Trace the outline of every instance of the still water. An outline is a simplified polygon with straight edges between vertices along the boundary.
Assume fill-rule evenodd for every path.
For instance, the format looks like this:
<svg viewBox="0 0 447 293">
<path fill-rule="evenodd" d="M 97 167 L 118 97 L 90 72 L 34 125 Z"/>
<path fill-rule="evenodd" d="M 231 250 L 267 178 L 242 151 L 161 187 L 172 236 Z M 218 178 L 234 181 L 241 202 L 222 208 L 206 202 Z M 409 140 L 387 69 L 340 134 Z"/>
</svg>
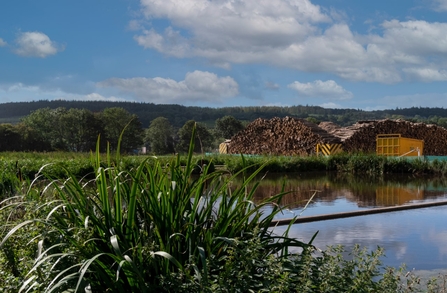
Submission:
<svg viewBox="0 0 447 293">
<path fill-rule="evenodd" d="M 384 265 L 398 267 L 404 262 L 408 269 L 424 270 L 447 269 L 447 206 L 434 207 L 400 211 L 307 223 L 294 224 L 289 235 L 307 243 L 318 230 L 318 234 L 313 244 L 322 249 L 329 245 L 344 245 L 348 250 L 357 243 L 372 250 L 379 246 L 385 248 L 386 257 L 382 259 Z M 262 179 L 256 194 L 258 199 L 280 193 L 282 187 L 291 193 L 285 196 L 283 202 L 287 206 L 280 218 L 291 218 L 296 215 L 301 217 L 322 214 L 328 214 L 341 212 L 435 201 L 447 201 L 447 178 L 438 178 L 398 176 L 387 176 L 383 178 L 342 176 L 338 174 L 271 174 Z M 281 233 L 286 227 L 276 227 L 275 231 Z"/>
</svg>

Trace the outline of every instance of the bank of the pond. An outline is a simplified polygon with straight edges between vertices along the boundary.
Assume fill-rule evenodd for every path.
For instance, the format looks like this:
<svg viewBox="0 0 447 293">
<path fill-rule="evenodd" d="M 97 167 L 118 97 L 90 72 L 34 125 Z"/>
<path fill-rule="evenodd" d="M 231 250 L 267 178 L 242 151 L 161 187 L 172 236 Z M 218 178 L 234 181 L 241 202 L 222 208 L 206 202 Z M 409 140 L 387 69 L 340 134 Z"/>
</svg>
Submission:
<svg viewBox="0 0 447 293">
<path fill-rule="evenodd" d="M 366 174 L 375 175 L 396 173 L 399 174 L 433 174 L 443 176 L 447 174 L 447 161 L 445 157 L 392 157 L 378 156 L 374 154 L 341 154 L 333 156 L 310 156 L 306 157 L 292 156 L 291 157 L 277 156 L 209 156 L 214 162 L 225 165 L 232 172 L 239 171 L 248 165 L 253 170 L 264 164 L 264 170 L 271 172 L 309 172 L 330 171 L 357 174 Z"/>
<path fill-rule="evenodd" d="M 263 171 L 287 173 L 296 172 L 322 172 L 329 171 L 356 174 L 366 174 L 375 175 L 396 173 L 401 174 L 431 174 L 443 176 L 447 174 L 447 157 L 392 157 L 378 156 L 374 154 L 341 154 L 333 156 L 309 156 L 305 157 L 295 156 L 260 156 L 238 155 L 208 154 L 204 155 L 195 155 L 192 162 L 200 166 L 211 164 L 224 166 L 229 172 L 234 173 L 248 167 L 244 172 L 248 173 L 263 166 Z M 0 182 L 8 181 L 18 177 L 22 180 L 33 180 L 38 173 L 48 177 L 57 178 L 65 177 L 69 173 L 78 177 L 91 176 L 95 171 L 92 163 L 90 154 L 64 153 L 16 153 L 1 153 L 0 158 L 0 165 L 3 169 L 0 173 Z M 177 156 L 137 156 L 133 155 L 120 157 L 119 162 L 112 156 L 108 157 L 104 156 L 102 161 L 128 169 L 135 168 L 143 161 L 153 165 L 157 161 L 167 165 Z M 180 156 L 181 164 L 186 164 L 186 156 Z M 42 174 L 41 167 L 50 164 Z"/>
</svg>

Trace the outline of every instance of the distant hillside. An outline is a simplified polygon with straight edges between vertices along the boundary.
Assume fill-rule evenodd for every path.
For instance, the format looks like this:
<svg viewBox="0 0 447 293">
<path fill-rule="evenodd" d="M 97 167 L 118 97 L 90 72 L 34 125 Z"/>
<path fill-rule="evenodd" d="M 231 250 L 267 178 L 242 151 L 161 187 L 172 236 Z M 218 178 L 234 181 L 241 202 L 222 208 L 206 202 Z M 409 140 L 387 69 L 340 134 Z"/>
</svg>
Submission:
<svg viewBox="0 0 447 293">
<path fill-rule="evenodd" d="M 344 126 L 350 125 L 360 120 L 369 120 L 389 118 L 402 118 L 417 121 L 433 120 L 435 124 L 439 119 L 447 117 L 447 109 L 441 108 L 411 108 L 376 111 L 366 111 L 355 109 L 329 109 L 316 106 L 306 106 L 276 107 L 272 106 L 256 107 L 227 107 L 221 108 L 199 107 L 188 107 L 180 105 L 165 105 L 148 103 L 126 102 L 82 101 L 75 101 L 57 100 L 53 101 L 43 100 L 41 101 L 6 103 L 0 104 L 0 123 L 16 123 L 23 117 L 40 108 L 59 108 L 57 107 L 87 109 L 93 112 L 98 112 L 111 107 L 121 107 L 138 116 L 144 127 L 148 127 L 151 121 L 156 118 L 161 116 L 167 118 L 173 126 L 180 127 L 189 120 L 211 124 L 217 119 L 227 115 L 231 115 L 240 120 L 247 121 L 252 121 L 258 118 L 271 119 L 269 118 L 290 116 L 292 117 L 313 119 L 316 121 L 330 121 L 338 124 Z"/>
</svg>

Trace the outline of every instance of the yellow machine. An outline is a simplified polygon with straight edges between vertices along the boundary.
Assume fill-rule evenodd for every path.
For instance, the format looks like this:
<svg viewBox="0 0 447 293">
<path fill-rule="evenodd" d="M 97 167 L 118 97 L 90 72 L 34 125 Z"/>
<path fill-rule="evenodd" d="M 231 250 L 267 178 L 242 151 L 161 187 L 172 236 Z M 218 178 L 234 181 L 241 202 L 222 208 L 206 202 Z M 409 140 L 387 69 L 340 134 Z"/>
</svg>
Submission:
<svg viewBox="0 0 447 293">
<path fill-rule="evenodd" d="M 390 156 L 423 156 L 424 141 L 415 139 L 408 138 L 404 138 L 399 134 L 381 134 L 377 135 L 376 142 L 376 151 L 377 155 Z"/>
<path fill-rule="evenodd" d="M 226 140 L 226 141 L 220 144 L 219 147 L 219 153 L 222 154 L 227 154 L 228 152 L 228 148 L 229 142 L 232 140 Z"/>
<path fill-rule="evenodd" d="M 319 155 L 320 155 L 320 151 L 323 155 L 327 156 L 332 155 L 339 153 L 340 153 L 343 151 L 342 146 L 341 144 L 317 144 L 316 147 L 316 154 Z"/>
</svg>

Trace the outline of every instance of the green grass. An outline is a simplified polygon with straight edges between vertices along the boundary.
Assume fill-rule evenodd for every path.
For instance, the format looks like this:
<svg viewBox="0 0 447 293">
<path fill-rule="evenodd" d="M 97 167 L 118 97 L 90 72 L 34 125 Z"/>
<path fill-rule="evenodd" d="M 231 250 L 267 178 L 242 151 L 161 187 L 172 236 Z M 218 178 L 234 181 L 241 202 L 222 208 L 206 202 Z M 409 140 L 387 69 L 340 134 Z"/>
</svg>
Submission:
<svg viewBox="0 0 447 293">
<path fill-rule="evenodd" d="M 285 191 L 261 201 L 255 201 L 254 194 L 259 184 L 260 172 L 266 170 L 312 170 L 323 168 L 356 174 L 368 166 L 375 172 L 383 172 L 392 166 L 393 170 L 425 170 L 426 166 L 424 162 L 413 162 L 410 168 L 408 162 L 372 156 L 289 158 L 245 157 L 227 156 L 207 157 L 197 176 L 197 163 L 202 157 L 193 156 L 193 142 L 187 156 L 163 157 L 121 157 L 118 153 L 101 155 L 98 150 L 87 157 L 55 157 L 50 163 L 26 157 L 3 159 L 3 194 L 5 199 L 0 204 L 1 235 L 0 250 L 0 283 L 4 292 L 342 292 L 445 292 L 445 288 L 432 281 L 426 291 L 418 291 L 417 278 L 411 275 L 406 277 L 404 269 L 382 268 L 380 260 L 384 253 L 381 249 L 371 252 L 355 247 L 352 260 L 342 257 L 343 248 L 318 251 L 312 245 L 312 239 L 302 242 L 288 237 L 287 231 L 277 236 L 270 226 L 275 215 L 281 211 L 281 201 Z M 211 167 L 222 162 L 228 167 L 210 172 Z M 236 189 L 232 188 L 232 182 L 243 177 Z M 16 173 L 19 169 L 26 180 L 20 180 Z M 266 204 L 273 209 L 264 214 Z M 436 168 L 443 169 L 442 163 L 437 163 Z"/>
<path fill-rule="evenodd" d="M 447 161 L 427 161 L 422 158 L 413 159 L 377 156 L 373 154 L 342 154 L 328 157 L 320 156 L 299 157 L 295 156 L 244 156 L 245 160 L 240 160 L 241 156 L 233 155 L 208 154 L 210 155 L 193 155 L 191 160 L 196 166 L 198 161 L 211 161 L 216 166 L 222 166 L 231 173 L 236 173 L 243 169 L 247 172 L 253 172 L 262 166 L 264 171 L 281 173 L 298 172 L 333 172 L 355 174 L 365 174 L 377 176 L 394 173 L 401 174 L 424 174 L 442 176 L 447 175 Z M 93 154 L 60 152 L 48 153 L 23 153 L 9 152 L 0 154 L 0 164 L 4 165 L 3 177 L 14 177 L 19 170 L 25 180 L 33 180 L 43 165 L 50 164 L 44 171 L 44 175 L 48 177 L 59 178 L 66 176 L 67 172 L 80 178 L 93 173 L 95 167 L 90 159 Z M 115 165 L 119 164 L 121 169 L 135 169 L 143 162 L 153 166 L 156 162 L 163 166 L 169 165 L 172 160 L 176 160 L 177 156 L 157 156 L 156 160 L 148 160 L 149 156 L 139 155 L 131 156 L 127 155 L 118 158 L 114 157 L 109 160 Z M 188 156 L 179 156 L 180 164 L 187 165 Z M 100 157 L 102 162 L 107 162 L 107 155 L 102 153 Z"/>
</svg>

